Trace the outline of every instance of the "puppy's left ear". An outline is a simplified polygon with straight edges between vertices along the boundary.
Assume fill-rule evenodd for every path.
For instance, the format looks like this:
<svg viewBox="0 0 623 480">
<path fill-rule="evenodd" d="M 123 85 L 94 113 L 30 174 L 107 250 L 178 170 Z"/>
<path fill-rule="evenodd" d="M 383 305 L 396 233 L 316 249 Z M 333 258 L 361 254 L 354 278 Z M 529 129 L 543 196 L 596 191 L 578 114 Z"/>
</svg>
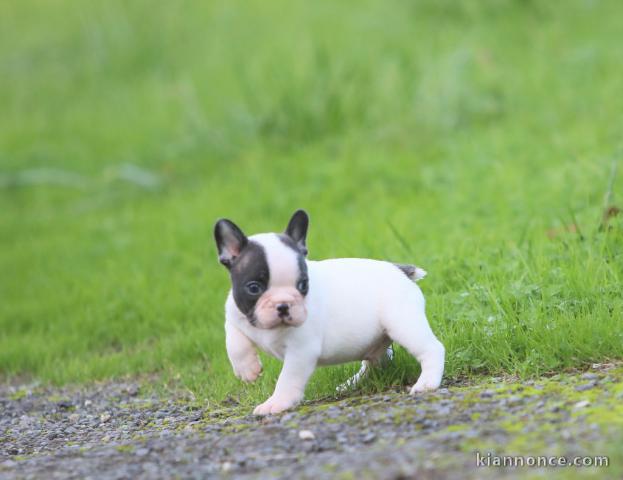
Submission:
<svg viewBox="0 0 623 480">
<path fill-rule="evenodd" d="M 285 234 L 289 236 L 295 243 L 303 255 L 307 255 L 308 252 L 306 244 L 306 239 L 309 222 L 308 214 L 304 210 L 300 209 L 295 212 L 291 218 L 285 231 Z"/>
</svg>

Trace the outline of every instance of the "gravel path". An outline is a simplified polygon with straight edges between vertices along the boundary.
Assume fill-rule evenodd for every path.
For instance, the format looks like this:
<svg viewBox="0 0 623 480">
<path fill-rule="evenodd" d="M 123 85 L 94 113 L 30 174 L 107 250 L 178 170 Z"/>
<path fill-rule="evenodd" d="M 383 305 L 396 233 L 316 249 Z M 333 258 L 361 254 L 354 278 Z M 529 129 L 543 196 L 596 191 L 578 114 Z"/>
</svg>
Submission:
<svg viewBox="0 0 623 480">
<path fill-rule="evenodd" d="M 528 474 L 572 478 L 590 474 L 600 478 L 622 478 L 623 461 L 619 446 L 623 444 L 623 365 L 596 365 L 590 371 L 519 383 L 498 379 L 476 385 L 452 386 L 414 398 L 400 392 L 364 397 L 352 397 L 328 403 L 307 403 L 295 411 L 259 420 L 238 408 L 214 410 L 183 399 L 165 399 L 144 396 L 136 383 L 97 384 L 79 389 L 53 389 L 0 386 L 0 478 L 295 478 L 458 478 L 522 477 Z M 476 453 L 507 455 L 609 455 L 609 467 L 514 468 L 510 469 L 477 467 Z"/>
</svg>

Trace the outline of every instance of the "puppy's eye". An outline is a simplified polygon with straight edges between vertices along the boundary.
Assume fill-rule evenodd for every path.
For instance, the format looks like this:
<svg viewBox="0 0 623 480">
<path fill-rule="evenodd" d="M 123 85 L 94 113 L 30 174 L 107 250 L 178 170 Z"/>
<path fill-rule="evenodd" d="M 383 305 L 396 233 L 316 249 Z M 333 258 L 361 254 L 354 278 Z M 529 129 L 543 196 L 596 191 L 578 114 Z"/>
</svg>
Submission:
<svg viewBox="0 0 623 480">
<path fill-rule="evenodd" d="M 303 294 L 306 294 L 308 290 L 308 280 L 306 279 L 302 279 L 298 281 L 296 286 L 297 290 Z"/>
<path fill-rule="evenodd" d="M 249 282 L 245 285 L 245 289 L 247 293 L 254 296 L 258 295 L 262 293 L 263 289 L 262 285 L 258 282 L 256 281 L 253 281 Z"/>
</svg>

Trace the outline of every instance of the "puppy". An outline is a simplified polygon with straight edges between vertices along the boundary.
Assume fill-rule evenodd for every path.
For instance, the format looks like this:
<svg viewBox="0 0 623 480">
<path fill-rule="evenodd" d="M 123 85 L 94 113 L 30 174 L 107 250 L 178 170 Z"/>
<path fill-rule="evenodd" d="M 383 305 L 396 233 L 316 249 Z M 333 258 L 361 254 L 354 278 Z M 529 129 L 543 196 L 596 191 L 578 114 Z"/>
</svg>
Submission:
<svg viewBox="0 0 623 480">
<path fill-rule="evenodd" d="M 309 221 L 306 211 L 298 210 L 293 215 L 284 233 L 262 233 L 248 237 L 231 221 L 222 218 L 216 223 L 214 233 L 220 261 L 229 271 L 232 285 L 225 304 L 226 350 L 236 376 L 247 382 L 256 381 L 262 370 L 256 347 L 284 362 L 273 395 L 255 408 L 254 415 L 275 414 L 295 406 L 301 401 L 309 378 L 317 366 L 363 360 L 361 371 L 342 387 L 352 385 L 364 375 L 369 364 L 379 362 L 391 353 L 390 344 L 394 341 L 406 348 L 421 364 L 422 373 L 410 393 L 437 388 L 440 384 L 444 368 L 445 349 L 432 332 L 425 314 L 425 302 L 422 292 L 413 281 L 423 276 L 425 272 L 413 266 L 368 259 L 348 258 L 315 261 L 307 260 L 306 238 Z"/>
</svg>

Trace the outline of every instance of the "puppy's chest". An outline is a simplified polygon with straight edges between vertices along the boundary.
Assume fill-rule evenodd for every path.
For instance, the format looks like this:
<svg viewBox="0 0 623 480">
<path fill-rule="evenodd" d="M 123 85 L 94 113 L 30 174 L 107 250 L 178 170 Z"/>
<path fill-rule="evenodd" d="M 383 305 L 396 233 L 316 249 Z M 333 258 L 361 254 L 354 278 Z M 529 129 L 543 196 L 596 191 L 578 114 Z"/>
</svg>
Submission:
<svg viewBox="0 0 623 480">
<path fill-rule="evenodd" d="M 265 330 L 254 328 L 248 322 L 239 326 L 245 335 L 250 339 L 262 350 L 281 360 L 283 360 L 286 350 L 287 338 L 285 329 L 277 329 Z"/>
</svg>

